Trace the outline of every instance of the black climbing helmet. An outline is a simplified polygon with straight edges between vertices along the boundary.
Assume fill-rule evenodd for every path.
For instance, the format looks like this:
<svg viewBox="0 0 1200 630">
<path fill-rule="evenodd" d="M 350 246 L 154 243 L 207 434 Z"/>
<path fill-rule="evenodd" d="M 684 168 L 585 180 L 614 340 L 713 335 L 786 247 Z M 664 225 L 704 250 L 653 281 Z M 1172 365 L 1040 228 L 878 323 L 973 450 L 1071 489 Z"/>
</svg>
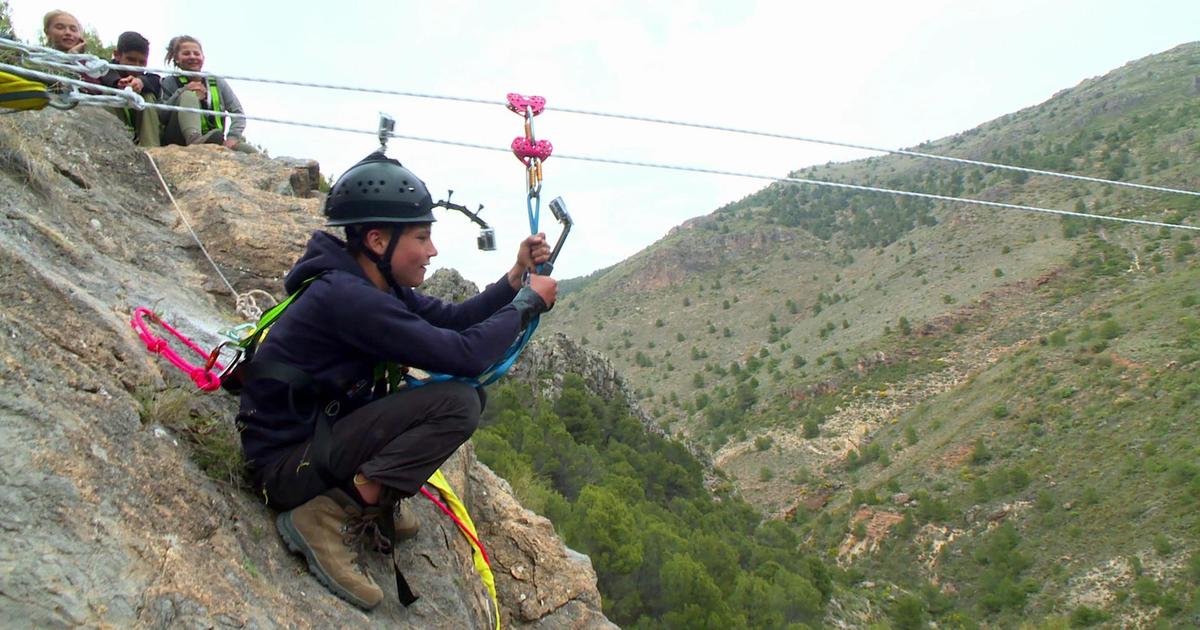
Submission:
<svg viewBox="0 0 1200 630">
<path fill-rule="evenodd" d="M 432 212 L 433 201 L 424 183 L 398 161 L 387 157 L 381 152 L 374 152 L 349 169 L 336 182 L 325 200 L 324 211 L 328 226 L 335 226 L 398 223 L 419 223 L 436 221 Z"/>
</svg>

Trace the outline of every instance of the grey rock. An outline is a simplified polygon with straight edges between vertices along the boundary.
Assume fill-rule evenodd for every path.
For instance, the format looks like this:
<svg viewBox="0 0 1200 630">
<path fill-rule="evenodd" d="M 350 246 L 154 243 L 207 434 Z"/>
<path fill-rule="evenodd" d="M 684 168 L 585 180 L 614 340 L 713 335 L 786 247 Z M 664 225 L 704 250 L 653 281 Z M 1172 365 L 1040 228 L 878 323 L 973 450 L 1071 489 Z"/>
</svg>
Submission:
<svg viewBox="0 0 1200 630">
<path fill-rule="evenodd" d="M 418 537 L 399 546 L 395 555 L 422 599 L 406 610 L 392 597 L 367 615 L 326 591 L 278 541 L 271 513 L 257 497 L 207 477 L 190 457 L 187 436 L 142 416 L 151 397 L 175 391 L 195 392 L 188 378 L 149 353 L 128 325 L 133 307 L 146 305 L 205 348 L 215 346 L 220 329 L 241 323 L 232 297 L 201 252 L 159 183 L 147 155 L 131 145 L 118 119 L 107 112 L 82 107 L 69 111 L 24 112 L 0 118 L 0 476 L 0 628 L 140 627 L 145 628 L 489 628 L 492 619 L 489 599 L 475 571 L 465 538 L 429 501 L 415 501 L 423 526 Z M 150 151 L 183 212 L 219 267 L 240 292 L 256 288 L 279 294 L 280 281 L 313 229 L 321 227 L 320 201 L 295 183 L 296 169 L 316 174 L 315 163 L 293 164 L 210 146 L 158 148 Z M 478 463 L 468 447 L 448 463 L 444 470 L 475 516 L 485 544 L 504 547 L 519 539 L 540 553 L 520 560 L 537 578 L 539 607 L 515 597 L 511 573 L 497 569 L 502 615 L 516 627 L 606 627 L 589 562 L 564 548 L 549 526 L 532 526 L 533 516 L 493 523 L 519 513 L 506 485 Z M 237 402 L 230 396 L 196 393 L 182 397 L 175 414 L 231 421 Z M 385 588 L 394 591 L 389 560 L 373 557 L 370 569 Z M 543 556 L 553 562 L 553 570 L 542 570 Z"/>
</svg>

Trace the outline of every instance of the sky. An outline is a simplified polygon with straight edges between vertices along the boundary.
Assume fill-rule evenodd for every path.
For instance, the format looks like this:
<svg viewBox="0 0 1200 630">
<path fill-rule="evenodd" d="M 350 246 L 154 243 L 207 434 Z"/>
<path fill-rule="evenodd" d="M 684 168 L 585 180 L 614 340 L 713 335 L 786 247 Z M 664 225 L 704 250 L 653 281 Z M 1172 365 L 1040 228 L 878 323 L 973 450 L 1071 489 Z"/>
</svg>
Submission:
<svg viewBox="0 0 1200 630">
<path fill-rule="evenodd" d="M 546 97 L 548 109 L 536 119 L 535 134 L 565 154 L 665 163 L 781 176 L 808 165 L 866 157 L 873 154 L 831 147 L 557 113 L 555 106 L 723 125 L 886 147 L 907 147 L 956 133 L 1049 98 L 1055 93 L 1136 59 L 1194 40 L 1200 5 L 1196 0 L 991 0 L 842 1 L 834 3 L 677 0 L 669 3 L 620 0 L 550 3 L 360 1 L 331 4 L 163 0 L 133 4 L 70 1 L 9 0 L 17 36 L 35 42 L 46 10 L 67 9 L 109 43 L 125 30 L 137 30 L 151 40 L 151 67 L 163 67 L 162 54 L 170 36 L 187 33 L 203 42 L 208 72 L 498 100 L 510 92 Z M 559 195 L 576 221 L 554 273 L 559 278 L 575 277 L 620 262 L 658 240 L 674 226 L 759 190 L 763 181 L 563 160 L 551 157 L 544 165 L 542 228 L 553 242 L 559 231 L 545 205 Z M 393 139 L 387 151 L 424 180 L 437 200 L 452 188 L 454 202 L 485 207 L 482 216 L 497 229 L 497 252 L 475 249 L 476 227 L 459 214 L 443 213 L 433 232 L 440 253 L 431 267 L 453 267 L 480 285 L 492 282 L 512 264 L 519 241 L 528 233 L 524 167 L 512 154 Z M 394 116 L 398 133 L 506 148 L 523 130 L 522 119 L 501 107 L 233 81 L 233 87 L 248 114 L 374 130 L 381 111 Z M 373 137 L 249 121 L 246 138 L 277 156 L 316 158 L 327 176 L 343 172 L 378 146 Z"/>
</svg>

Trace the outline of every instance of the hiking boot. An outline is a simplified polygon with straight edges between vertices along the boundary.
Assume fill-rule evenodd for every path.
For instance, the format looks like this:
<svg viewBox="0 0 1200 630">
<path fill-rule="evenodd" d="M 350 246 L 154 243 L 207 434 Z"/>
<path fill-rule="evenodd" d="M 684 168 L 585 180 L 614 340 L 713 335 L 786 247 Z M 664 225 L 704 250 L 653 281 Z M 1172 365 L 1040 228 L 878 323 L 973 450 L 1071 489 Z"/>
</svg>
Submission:
<svg viewBox="0 0 1200 630">
<path fill-rule="evenodd" d="M 189 133 L 186 139 L 186 145 L 207 144 L 221 144 L 225 141 L 221 129 L 214 129 L 204 134 L 196 132 Z"/>
<path fill-rule="evenodd" d="M 395 506 L 394 515 L 394 532 L 397 540 L 405 540 L 410 539 L 416 536 L 419 530 L 419 523 L 415 511 L 410 503 L 411 497 L 399 501 Z"/>
<path fill-rule="evenodd" d="M 383 599 L 383 592 L 359 562 L 358 543 L 363 534 L 372 529 L 377 533 L 378 509 L 368 514 L 341 489 L 332 489 L 295 509 L 280 514 L 276 520 L 277 528 L 289 549 L 304 555 L 310 570 L 319 581 L 335 594 L 353 604 L 367 610 L 375 608 Z"/>
</svg>

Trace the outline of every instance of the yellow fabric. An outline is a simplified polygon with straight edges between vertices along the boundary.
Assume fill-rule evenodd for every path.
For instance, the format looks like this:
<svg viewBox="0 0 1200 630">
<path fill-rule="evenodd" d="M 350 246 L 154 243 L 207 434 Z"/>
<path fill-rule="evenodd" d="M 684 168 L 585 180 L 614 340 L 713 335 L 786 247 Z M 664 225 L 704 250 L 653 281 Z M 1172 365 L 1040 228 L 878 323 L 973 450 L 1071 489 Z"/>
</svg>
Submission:
<svg viewBox="0 0 1200 630">
<path fill-rule="evenodd" d="M 455 493 L 439 468 L 429 479 L 428 483 L 438 490 L 444 502 L 459 519 L 471 534 L 478 539 L 478 534 L 465 506 Z M 500 630 L 500 611 L 493 573 L 484 556 L 483 551 L 470 536 L 463 535 L 472 546 L 474 563 L 476 568 L 494 603 L 496 629 Z"/>
<path fill-rule="evenodd" d="M 38 110 L 44 108 L 49 101 L 49 95 L 44 84 L 36 81 L 25 79 L 10 73 L 0 72 L 0 107 L 16 110 Z"/>
</svg>

